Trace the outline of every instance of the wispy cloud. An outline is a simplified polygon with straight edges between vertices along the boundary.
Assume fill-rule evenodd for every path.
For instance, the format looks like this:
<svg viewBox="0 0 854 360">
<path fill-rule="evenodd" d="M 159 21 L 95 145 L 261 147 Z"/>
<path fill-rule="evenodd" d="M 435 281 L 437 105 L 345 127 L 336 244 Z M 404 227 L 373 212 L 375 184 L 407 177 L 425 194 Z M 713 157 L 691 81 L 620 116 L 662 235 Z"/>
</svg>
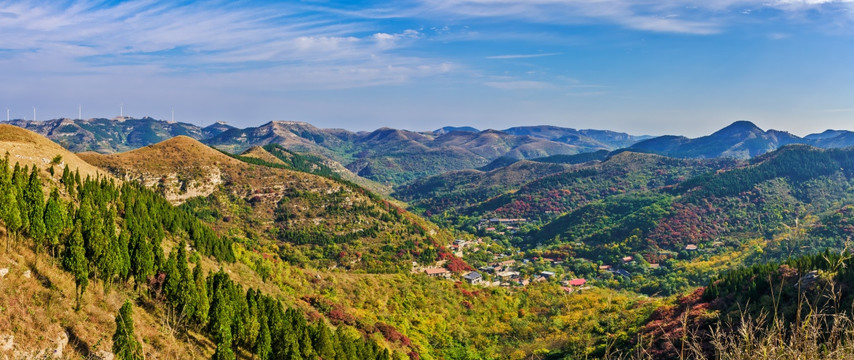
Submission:
<svg viewBox="0 0 854 360">
<path fill-rule="evenodd" d="M 754 10 L 771 9 L 787 12 L 797 12 L 814 9 L 842 7 L 850 11 L 838 15 L 851 18 L 854 0 L 713 0 L 695 1 L 673 0 L 475 0 L 420 0 L 420 14 L 441 14 L 467 18 L 509 18 L 529 21 L 534 23 L 567 24 L 610 23 L 631 29 L 644 31 L 706 35 L 720 33 L 737 18 L 735 14 L 750 15 Z"/>
<path fill-rule="evenodd" d="M 532 58 L 547 57 L 552 56 L 561 55 L 561 53 L 538 53 L 536 54 L 515 54 L 503 55 L 487 56 L 486 59 L 525 59 Z"/>
<path fill-rule="evenodd" d="M 540 81 L 520 80 L 516 80 L 512 81 L 490 81 L 484 82 L 484 85 L 495 88 L 505 90 L 520 90 L 541 89 L 545 89 L 554 88 L 555 86 L 549 83 Z"/>
<path fill-rule="evenodd" d="M 180 4 L 149 0 L 133 0 L 112 5 L 100 1 L 56 2 L 16 1 L 0 3 L 0 35 L 0 48 L 11 52 L 6 61 L 6 67 L 22 62 L 21 68 L 40 73 L 87 72 L 109 74 L 118 66 L 134 66 L 156 69 L 166 74 L 177 71 L 182 74 L 189 72 L 213 74 L 240 71 L 252 72 L 262 68 L 289 75 L 284 78 L 302 78 L 307 72 L 317 76 L 316 87 L 331 87 L 363 86 L 375 82 L 365 79 L 372 76 L 380 83 L 403 81 L 410 77 L 427 76 L 449 69 L 447 60 L 398 56 L 393 51 L 410 45 L 420 37 L 419 31 L 409 29 L 396 33 L 373 31 L 372 25 L 359 19 L 341 19 L 329 14 L 318 13 L 317 9 L 289 3 L 256 5 L 221 1 Z"/>
</svg>

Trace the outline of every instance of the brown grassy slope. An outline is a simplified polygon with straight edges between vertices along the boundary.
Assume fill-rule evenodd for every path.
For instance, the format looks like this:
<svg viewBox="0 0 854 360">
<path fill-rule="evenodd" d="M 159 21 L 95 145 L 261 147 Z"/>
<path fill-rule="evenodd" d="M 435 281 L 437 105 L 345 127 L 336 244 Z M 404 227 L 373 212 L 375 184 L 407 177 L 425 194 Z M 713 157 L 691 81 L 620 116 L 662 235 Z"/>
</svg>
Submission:
<svg viewBox="0 0 854 360">
<path fill-rule="evenodd" d="M 7 151 L 10 155 L 10 162 L 29 166 L 36 165 L 43 169 L 49 168 L 51 162 L 57 155 L 61 155 L 61 161 L 56 165 L 57 174 L 61 174 L 61 170 L 67 163 L 71 170 L 79 170 L 82 177 L 90 176 L 94 178 L 100 176 L 109 176 L 108 173 L 86 162 L 74 154 L 46 138 L 34 132 L 11 125 L 0 124 L 0 156 L 6 155 Z"/>
<path fill-rule="evenodd" d="M 106 155 L 91 153 L 80 154 L 83 159 L 95 165 L 105 169 L 126 180 L 136 180 L 150 187 L 159 188 L 166 197 L 174 203 L 180 203 L 192 197 L 210 195 L 221 185 L 225 185 L 232 191 L 241 196 L 252 194 L 269 195 L 288 187 L 312 188 L 317 191 L 337 187 L 332 181 L 320 177 L 308 175 L 286 170 L 251 165 L 232 158 L 189 137 L 180 136 L 150 146 L 123 153 Z"/>
<path fill-rule="evenodd" d="M 349 245 L 333 252 L 327 246 L 320 249 L 312 245 L 302 246 L 303 251 L 312 253 L 302 260 L 324 260 L 322 266 L 375 267 L 393 257 L 384 249 L 387 244 L 396 247 L 411 240 L 423 246 L 431 246 L 434 239 L 443 245 L 450 241 L 450 235 L 389 203 L 373 198 L 364 190 L 322 177 L 301 172 L 250 164 L 235 159 L 188 137 L 177 137 L 160 143 L 125 153 L 106 155 L 87 153 L 82 157 L 126 180 L 136 180 L 150 187 L 158 189 L 174 204 L 197 198 L 190 203 L 194 209 L 215 215 L 202 219 L 213 224 L 218 233 L 252 239 L 254 244 L 258 239 L 276 241 L 275 229 L 308 232 L 324 231 L 329 235 L 364 234 L 350 239 Z M 394 258 L 395 263 L 404 264 L 405 258 Z M 332 259 L 333 255 L 343 252 L 347 255 Z M 276 208 L 285 215 L 276 216 Z"/>
<path fill-rule="evenodd" d="M 258 146 L 254 146 L 240 154 L 242 156 L 254 158 L 265 161 L 270 163 L 284 165 L 282 164 L 286 164 L 281 160 L 266 150 L 262 147 Z"/>
<path fill-rule="evenodd" d="M 390 187 L 357 175 L 336 161 L 328 158 L 323 158 L 323 164 L 329 167 L 343 179 L 352 182 L 373 192 L 385 195 L 389 194 L 391 189 Z M 285 164 L 283 161 L 260 146 L 254 146 L 240 154 L 242 156 L 254 158 L 275 164 Z M 290 158 L 291 154 L 282 152 Z"/>
<path fill-rule="evenodd" d="M 8 274 L 0 280 L 0 338 L 13 335 L 13 348 L 5 351 L 0 348 L 0 355 L 12 358 L 44 358 L 39 353 L 51 356 L 58 348 L 62 348 L 62 359 L 86 359 L 112 349 L 112 335 L 115 329 L 115 315 L 125 300 L 130 299 L 134 304 L 134 319 L 137 338 L 143 341 L 147 358 L 187 359 L 208 358 L 213 354 L 214 347 L 210 341 L 192 332 L 183 340 L 176 339 L 162 321 L 162 309 L 158 306 L 152 306 L 147 300 L 135 301 L 136 296 L 131 289 L 120 288 L 105 292 L 100 282 L 91 284 L 82 298 L 82 309 L 75 312 L 75 286 L 72 276 L 59 268 L 58 262 L 43 255 L 35 266 L 35 255 L 24 245 L 5 254 L 0 254 L 0 268 L 9 269 Z M 63 339 L 67 340 L 67 345 L 61 346 Z"/>
</svg>

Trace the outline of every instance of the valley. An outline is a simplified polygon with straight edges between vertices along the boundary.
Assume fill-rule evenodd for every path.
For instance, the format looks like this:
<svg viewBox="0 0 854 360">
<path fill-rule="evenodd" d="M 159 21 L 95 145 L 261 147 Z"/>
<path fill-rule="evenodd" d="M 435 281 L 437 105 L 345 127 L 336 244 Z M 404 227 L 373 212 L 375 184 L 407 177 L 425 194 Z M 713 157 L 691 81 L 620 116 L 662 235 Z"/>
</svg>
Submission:
<svg viewBox="0 0 854 360">
<path fill-rule="evenodd" d="M 675 358 L 690 344 L 700 355 L 712 347 L 709 325 L 735 332 L 739 308 L 755 316 L 774 308 L 784 327 L 797 319 L 798 291 L 774 291 L 774 286 L 794 287 L 809 278 L 809 303 L 836 317 L 850 302 L 847 266 L 854 190 L 854 155 L 844 130 L 799 137 L 740 121 L 702 138 L 636 136 L 623 133 L 544 126 L 488 130 L 449 128 L 420 132 L 383 128 L 369 133 L 320 128 L 300 122 L 274 122 L 243 130 L 219 123 L 206 127 L 151 119 L 121 119 L 14 121 L 0 127 L 0 152 L 8 154 L 0 167 L 0 223 L 7 246 L 0 259 L 0 308 L 9 315 L 0 321 L 0 346 L 4 356 L 29 357 L 60 346 L 65 357 L 104 358 L 125 350 L 147 358 L 292 359 L 472 359 Z M 121 347 L 111 322 L 127 299 L 133 312 L 139 349 Z M 676 330 L 680 316 L 698 337 L 689 342 Z M 830 293 L 840 296 L 836 302 L 821 300 Z"/>
</svg>

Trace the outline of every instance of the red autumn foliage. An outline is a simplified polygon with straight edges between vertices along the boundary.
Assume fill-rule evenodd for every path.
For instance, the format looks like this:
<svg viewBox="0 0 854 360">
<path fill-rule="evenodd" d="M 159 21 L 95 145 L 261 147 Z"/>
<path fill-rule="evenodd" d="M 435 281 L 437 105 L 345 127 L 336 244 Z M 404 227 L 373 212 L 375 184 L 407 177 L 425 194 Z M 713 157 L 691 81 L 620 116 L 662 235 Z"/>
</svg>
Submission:
<svg viewBox="0 0 854 360">
<path fill-rule="evenodd" d="M 388 341 L 393 342 L 399 342 L 405 346 L 411 346 L 411 340 L 406 336 L 402 334 L 395 328 L 391 325 L 381 322 L 376 322 L 375 326 L 383 335 Z"/>
<path fill-rule="evenodd" d="M 331 322 L 336 325 L 344 324 L 353 325 L 356 323 L 356 319 L 353 315 L 348 313 L 342 305 L 334 303 L 331 301 L 322 297 L 314 295 L 301 297 L 303 298 L 301 299 L 307 302 L 320 312 L 325 314 L 330 321 Z"/>
<path fill-rule="evenodd" d="M 452 257 L 447 261 L 446 267 L 449 271 L 453 272 L 472 271 L 473 269 L 471 266 L 461 259 L 456 257 Z"/>
<path fill-rule="evenodd" d="M 702 301 L 703 287 L 694 292 L 679 299 L 678 305 L 668 306 L 663 306 L 655 310 L 642 330 L 644 337 L 653 339 L 651 347 L 647 349 L 653 358 L 673 358 L 678 357 L 685 329 L 702 337 L 709 330 L 708 317 L 704 316 L 713 305 Z M 687 316 L 687 323 L 683 322 Z"/>
<path fill-rule="evenodd" d="M 339 306 L 327 312 L 327 316 L 333 324 L 338 325 L 342 324 L 353 325 L 355 324 L 356 320 L 354 316 L 344 311 L 342 307 Z"/>
</svg>

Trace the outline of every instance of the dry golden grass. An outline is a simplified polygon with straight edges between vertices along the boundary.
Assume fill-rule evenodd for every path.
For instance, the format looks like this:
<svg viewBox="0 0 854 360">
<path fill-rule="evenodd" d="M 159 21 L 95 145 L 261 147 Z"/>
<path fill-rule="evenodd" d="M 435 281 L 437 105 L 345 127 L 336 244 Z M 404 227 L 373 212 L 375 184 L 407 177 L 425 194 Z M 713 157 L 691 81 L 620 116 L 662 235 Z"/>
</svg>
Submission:
<svg viewBox="0 0 854 360">
<path fill-rule="evenodd" d="M 64 348 L 62 359 L 92 358 L 101 351 L 110 351 L 112 346 L 112 336 L 115 326 L 115 314 L 127 298 L 135 301 L 134 318 L 137 336 L 142 341 L 147 359 L 185 359 L 208 358 L 212 355 L 214 347 L 208 340 L 194 333 L 175 335 L 162 321 L 162 308 L 139 296 L 131 288 L 115 287 L 105 293 L 101 283 L 91 283 L 82 299 L 82 308 L 75 312 L 75 289 L 72 276 L 60 269 L 56 260 L 43 255 L 36 261 L 35 254 L 24 245 L 15 247 L 8 253 L 0 253 L 0 267 L 9 269 L 8 275 L 0 279 L 0 339 L 5 335 L 14 335 L 14 348 L 7 351 L 0 350 L 0 357 L 19 358 L 36 358 L 38 354 L 53 355 L 63 335 L 67 337 L 68 343 Z M 29 271 L 30 277 L 24 276 Z"/>
<path fill-rule="evenodd" d="M 78 156 L 39 134 L 12 125 L 0 124 L 0 157 L 8 152 L 10 156 L 10 161 L 13 165 L 16 161 L 21 164 L 30 166 L 35 165 L 42 169 L 47 169 L 54 158 L 60 154 L 62 158 L 56 169 L 56 176 L 60 175 L 63 167 L 68 164 L 72 170 L 79 170 L 82 177 L 90 176 L 94 178 L 100 176 L 106 176 L 111 177 L 108 172 L 101 170 L 78 157 Z"/>
<path fill-rule="evenodd" d="M 241 156 L 249 157 L 254 158 L 265 161 L 271 163 L 283 165 L 285 163 L 281 160 L 263 148 L 259 146 L 254 146 L 247 150 L 242 153 Z"/>
</svg>

